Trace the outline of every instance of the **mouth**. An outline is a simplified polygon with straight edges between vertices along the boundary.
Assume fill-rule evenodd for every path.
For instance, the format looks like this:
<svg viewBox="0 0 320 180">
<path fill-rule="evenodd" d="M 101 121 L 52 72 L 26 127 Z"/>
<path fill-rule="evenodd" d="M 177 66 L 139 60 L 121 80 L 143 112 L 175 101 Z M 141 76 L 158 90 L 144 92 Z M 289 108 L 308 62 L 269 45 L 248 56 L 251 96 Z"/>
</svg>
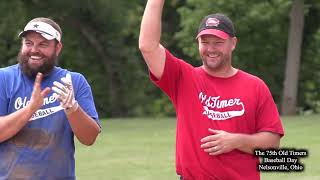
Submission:
<svg viewBox="0 0 320 180">
<path fill-rule="evenodd" d="M 219 53 L 211 53 L 207 54 L 208 59 L 215 60 L 220 57 Z"/>
<path fill-rule="evenodd" d="M 38 55 L 33 55 L 29 56 L 29 63 L 33 65 L 42 65 L 43 63 L 43 57 Z"/>
<path fill-rule="evenodd" d="M 40 56 L 36 56 L 32 55 L 34 56 L 30 56 L 30 59 L 35 60 L 39 60 L 43 58 Z"/>
<path fill-rule="evenodd" d="M 208 54 L 208 57 L 213 58 L 215 58 L 219 56 L 220 55 L 216 53 L 215 53 Z"/>
</svg>

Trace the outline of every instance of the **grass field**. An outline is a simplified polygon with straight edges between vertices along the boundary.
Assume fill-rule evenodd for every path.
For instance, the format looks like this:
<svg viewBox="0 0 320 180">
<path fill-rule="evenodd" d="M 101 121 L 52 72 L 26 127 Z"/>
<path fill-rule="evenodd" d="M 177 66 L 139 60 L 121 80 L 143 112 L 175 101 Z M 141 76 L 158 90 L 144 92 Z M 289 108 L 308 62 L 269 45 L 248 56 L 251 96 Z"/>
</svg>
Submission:
<svg viewBox="0 0 320 180">
<path fill-rule="evenodd" d="M 87 147 L 76 143 L 76 171 L 77 179 L 84 180 L 178 180 L 175 171 L 174 157 L 175 147 L 175 119 L 171 118 L 139 118 L 134 119 L 110 119 L 102 121 L 103 131 L 93 146 Z M 320 160 L 320 146 L 319 139 L 320 115 L 312 115 L 308 116 L 284 117 L 283 121 L 285 128 L 286 135 L 281 142 L 283 147 L 287 148 L 306 149 L 309 151 L 309 157 L 299 159 L 304 165 L 306 169 L 302 172 L 280 173 L 274 172 L 262 173 L 262 180 L 316 180 L 320 179 L 320 168 L 319 164 Z"/>
</svg>

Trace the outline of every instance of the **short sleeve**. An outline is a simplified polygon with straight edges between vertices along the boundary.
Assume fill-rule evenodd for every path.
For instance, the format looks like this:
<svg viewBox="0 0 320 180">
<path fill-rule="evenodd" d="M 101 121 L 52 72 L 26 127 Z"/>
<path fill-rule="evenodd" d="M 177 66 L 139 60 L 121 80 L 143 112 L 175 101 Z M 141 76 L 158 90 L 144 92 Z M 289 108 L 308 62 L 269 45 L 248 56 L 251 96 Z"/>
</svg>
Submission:
<svg viewBox="0 0 320 180">
<path fill-rule="evenodd" d="M 269 90 L 267 86 L 264 82 L 262 82 L 259 87 L 258 98 L 259 99 L 258 104 L 256 115 L 257 132 L 262 132 L 264 131 L 276 133 L 282 136 L 284 135 L 284 131 L 280 116 L 277 108 L 270 91 Z"/>
<path fill-rule="evenodd" d="M 181 62 L 183 61 L 173 56 L 167 49 L 165 50 L 166 56 L 164 71 L 160 79 L 158 79 L 149 71 L 150 78 L 152 82 L 156 85 L 163 91 L 174 101 L 175 101 L 176 94 L 178 86 L 178 82 L 181 74 Z"/>
<path fill-rule="evenodd" d="M 100 127 L 101 127 L 97 111 L 96 110 L 96 109 L 92 92 L 91 88 L 89 84 L 83 75 L 78 73 L 72 73 L 73 86 L 75 87 L 75 98 L 78 102 L 82 109 L 91 117 L 97 122 Z"/>
<path fill-rule="evenodd" d="M 6 91 L 5 75 L 3 71 L 0 68 L 0 116 L 7 115 L 8 113 L 8 103 Z"/>
</svg>

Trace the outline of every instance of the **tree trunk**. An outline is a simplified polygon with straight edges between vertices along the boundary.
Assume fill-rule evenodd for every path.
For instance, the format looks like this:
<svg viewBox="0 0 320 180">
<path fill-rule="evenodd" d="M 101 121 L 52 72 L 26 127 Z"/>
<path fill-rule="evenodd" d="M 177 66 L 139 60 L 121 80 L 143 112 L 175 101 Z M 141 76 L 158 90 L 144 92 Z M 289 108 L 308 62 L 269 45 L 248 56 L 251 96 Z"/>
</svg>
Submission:
<svg viewBox="0 0 320 180">
<path fill-rule="evenodd" d="M 287 58 L 285 70 L 285 75 L 283 91 L 283 96 L 281 106 L 281 111 L 282 115 L 293 115 L 297 113 L 297 98 L 299 73 L 301 53 L 302 38 L 303 34 L 304 20 L 304 0 L 294 0 L 290 14 L 290 19 L 289 36 L 288 41 Z"/>
</svg>

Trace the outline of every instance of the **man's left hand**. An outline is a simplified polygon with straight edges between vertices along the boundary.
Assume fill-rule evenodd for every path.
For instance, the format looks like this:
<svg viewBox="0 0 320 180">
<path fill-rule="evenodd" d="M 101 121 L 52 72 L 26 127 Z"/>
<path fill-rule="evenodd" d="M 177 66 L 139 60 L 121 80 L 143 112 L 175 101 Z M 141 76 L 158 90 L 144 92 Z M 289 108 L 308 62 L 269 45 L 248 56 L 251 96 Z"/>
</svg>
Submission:
<svg viewBox="0 0 320 180">
<path fill-rule="evenodd" d="M 61 78 L 61 80 L 63 83 L 63 84 L 59 82 L 55 81 L 53 83 L 54 87 L 53 85 L 52 89 L 55 93 L 54 96 L 59 100 L 61 105 L 64 109 L 67 114 L 69 114 L 77 110 L 78 106 L 79 106 L 77 101 L 75 100 L 72 82 L 71 76 L 68 72 L 66 75 L 66 77 Z"/>
<path fill-rule="evenodd" d="M 229 133 L 225 131 L 219 130 L 214 130 L 209 128 L 209 132 L 214 134 L 205 137 L 202 139 L 201 140 L 201 148 L 210 155 L 219 155 L 225 153 L 227 153 L 235 149 L 239 146 L 239 142 L 237 142 L 237 134 Z"/>
</svg>

